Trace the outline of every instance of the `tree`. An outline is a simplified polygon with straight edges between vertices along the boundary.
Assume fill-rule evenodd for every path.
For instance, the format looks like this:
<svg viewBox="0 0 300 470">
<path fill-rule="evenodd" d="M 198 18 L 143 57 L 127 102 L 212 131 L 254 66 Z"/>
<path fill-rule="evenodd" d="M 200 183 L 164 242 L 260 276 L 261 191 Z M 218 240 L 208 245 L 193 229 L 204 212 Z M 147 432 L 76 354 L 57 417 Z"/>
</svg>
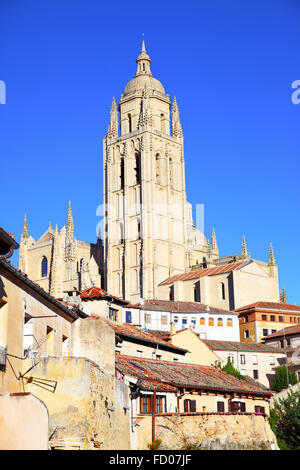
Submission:
<svg viewBox="0 0 300 470">
<path fill-rule="evenodd" d="M 300 450 L 300 387 L 295 391 L 289 389 L 287 397 L 276 400 L 273 407 L 270 411 L 270 417 L 269 419 L 270 425 L 278 440 L 279 447 L 282 449 L 296 450 Z"/>
<path fill-rule="evenodd" d="M 291 372 L 287 370 L 286 366 L 281 366 L 276 372 L 275 376 L 273 381 L 272 388 L 274 391 L 279 392 L 283 389 L 288 388 L 288 384 L 293 385 L 297 383 L 297 377 L 295 373 L 296 372 Z M 287 379 L 288 381 L 290 383 L 287 383 Z"/>
<path fill-rule="evenodd" d="M 223 370 L 229 374 L 230 374 L 242 380 L 245 380 L 245 378 L 233 365 L 229 358 L 228 357 L 227 364 L 221 369 Z"/>
</svg>

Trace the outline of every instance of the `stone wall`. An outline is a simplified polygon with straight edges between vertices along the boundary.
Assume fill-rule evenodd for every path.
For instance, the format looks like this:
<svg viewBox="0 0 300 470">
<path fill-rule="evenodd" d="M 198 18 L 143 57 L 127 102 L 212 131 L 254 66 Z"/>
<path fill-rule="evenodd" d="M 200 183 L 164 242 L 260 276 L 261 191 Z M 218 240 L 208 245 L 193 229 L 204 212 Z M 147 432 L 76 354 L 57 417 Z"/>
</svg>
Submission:
<svg viewBox="0 0 300 470">
<path fill-rule="evenodd" d="M 155 418 L 155 439 L 159 439 L 162 441 L 159 449 L 177 449 L 189 448 L 195 446 L 204 449 L 252 449 L 277 449 L 276 438 L 271 430 L 267 420 L 263 415 L 245 414 L 208 414 L 173 415 L 157 415 Z M 138 450 L 147 449 L 152 440 L 152 416 L 145 416 L 138 422 Z"/>
</svg>

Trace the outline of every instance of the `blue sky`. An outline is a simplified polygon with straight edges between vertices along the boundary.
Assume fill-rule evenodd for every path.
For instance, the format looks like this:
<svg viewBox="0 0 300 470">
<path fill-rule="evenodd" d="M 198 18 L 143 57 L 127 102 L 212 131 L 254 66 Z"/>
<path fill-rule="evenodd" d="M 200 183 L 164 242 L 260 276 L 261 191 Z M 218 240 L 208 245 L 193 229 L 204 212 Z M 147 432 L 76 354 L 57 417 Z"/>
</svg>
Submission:
<svg viewBox="0 0 300 470">
<path fill-rule="evenodd" d="M 292 82 L 300 79 L 299 45 L 300 41 L 300 2 L 296 0 L 272 0 L 158 1 L 103 2 L 98 0 L 47 1 L 31 0 L 0 0 L 0 79 L 6 83 L 6 105 L 0 105 L 1 211 L 0 225 L 20 238 L 24 216 L 27 212 L 30 233 L 37 239 L 47 228 L 49 220 L 61 228 L 66 222 L 68 200 L 72 201 L 76 237 L 86 241 L 95 241 L 97 221 L 96 208 L 102 201 L 102 139 L 107 130 L 112 95 L 118 100 L 128 81 L 134 76 L 143 33 L 147 50 L 152 60 L 152 74 L 163 83 L 167 93 L 177 98 L 184 133 L 187 195 L 191 203 L 205 204 L 205 234 L 209 236 L 214 225 L 221 256 L 240 253 L 242 237 L 245 233 L 248 248 L 253 258 L 267 260 L 269 243 L 272 242 L 279 269 L 280 287 L 286 286 L 289 303 L 300 303 L 300 253 L 299 242 L 300 106 L 292 103 Z"/>
</svg>

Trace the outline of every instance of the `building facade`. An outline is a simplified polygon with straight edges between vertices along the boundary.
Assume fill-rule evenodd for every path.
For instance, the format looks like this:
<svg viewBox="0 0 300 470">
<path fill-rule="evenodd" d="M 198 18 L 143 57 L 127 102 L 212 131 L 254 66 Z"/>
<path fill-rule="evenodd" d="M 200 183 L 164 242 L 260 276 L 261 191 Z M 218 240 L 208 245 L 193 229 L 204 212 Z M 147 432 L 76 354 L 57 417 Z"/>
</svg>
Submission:
<svg viewBox="0 0 300 470">
<path fill-rule="evenodd" d="M 65 291 L 80 290 L 94 286 L 101 287 L 101 270 L 103 265 L 102 256 L 102 245 L 100 240 L 95 244 L 77 240 L 74 235 L 74 227 L 71 203 L 69 203 L 67 219 L 66 225 L 59 231 L 57 225 L 54 231 L 50 223 L 45 233 L 36 241 L 29 233 L 26 214 L 20 243 L 19 260 L 19 269 L 26 274 L 32 280 L 37 283 L 46 291 L 56 298 L 62 298 Z"/>
</svg>

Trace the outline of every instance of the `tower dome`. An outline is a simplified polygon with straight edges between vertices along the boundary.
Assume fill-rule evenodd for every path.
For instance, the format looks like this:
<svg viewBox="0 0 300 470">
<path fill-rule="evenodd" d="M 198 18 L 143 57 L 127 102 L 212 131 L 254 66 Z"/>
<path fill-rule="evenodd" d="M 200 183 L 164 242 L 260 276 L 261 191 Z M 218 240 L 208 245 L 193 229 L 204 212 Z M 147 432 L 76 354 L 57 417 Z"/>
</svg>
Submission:
<svg viewBox="0 0 300 470">
<path fill-rule="evenodd" d="M 146 85 L 149 89 L 159 93 L 165 95 L 165 91 L 163 85 L 156 79 L 152 75 L 150 68 L 151 59 L 146 52 L 144 40 L 142 44 L 142 49 L 140 54 L 136 60 L 137 66 L 137 71 L 135 77 L 129 81 L 125 88 L 124 92 L 124 96 L 135 93 L 141 93 L 143 89 L 144 89 Z"/>
</svg>

